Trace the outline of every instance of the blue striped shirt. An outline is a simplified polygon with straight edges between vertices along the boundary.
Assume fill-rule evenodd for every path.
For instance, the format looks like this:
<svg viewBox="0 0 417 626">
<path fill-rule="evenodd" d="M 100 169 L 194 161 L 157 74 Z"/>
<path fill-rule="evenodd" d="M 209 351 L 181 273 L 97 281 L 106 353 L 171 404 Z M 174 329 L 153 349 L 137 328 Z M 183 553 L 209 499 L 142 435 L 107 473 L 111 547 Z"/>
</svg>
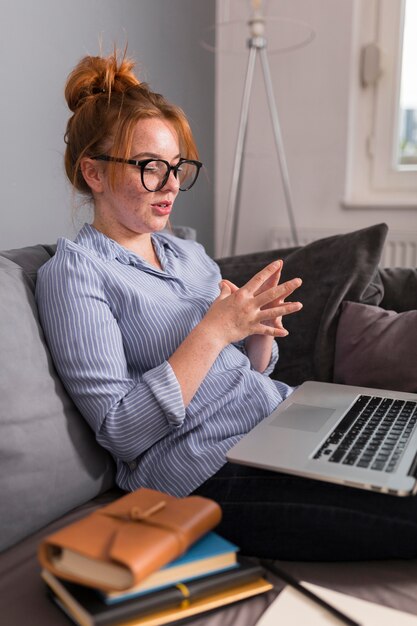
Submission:
<svg viewBox="0 0 417 626">
<path fill-rule="evenodd" d="M 207 256 L 202 246 L 194 241 L 182 240 L 164 232 L 151 235 L 162 269 L 156 268 L 89 225 L 85 225 L 74 241 L 58 239 L 56 255 L 39 270 L 36 295 L 42 326 L 58 372 L 69 393 L 96 435 L 97 441 L 114 456 L 117 466 L 117 483 L 122 489 L 131 490 L 144 486 L 180 496 L 189 494 L 224 465 L 226 452 L 246 433 L 273 410 L 293 390 L 284 384 L 270 379 L 268 375 L 278 357 L 276 346 L 268 369 L 262 374 L 253 370 L 242 346 L 231 344 L 222 350 L 189 405 L 185 408 L 180 387 L 168 359 L 203 316 L 219 293 L 220 272 L 216 263 Z"/>
</svg>

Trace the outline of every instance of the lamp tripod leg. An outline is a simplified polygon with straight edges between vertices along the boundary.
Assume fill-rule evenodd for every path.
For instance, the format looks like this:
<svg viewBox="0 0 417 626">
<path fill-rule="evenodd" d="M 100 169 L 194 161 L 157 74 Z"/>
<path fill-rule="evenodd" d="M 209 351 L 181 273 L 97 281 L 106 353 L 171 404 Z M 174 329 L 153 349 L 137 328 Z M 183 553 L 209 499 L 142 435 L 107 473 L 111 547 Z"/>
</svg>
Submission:
<svg viewBox="0 0 417 626">
<path fill-rule="evenodd" d="M 268 102 L 274 134 L 276 149 L 280 166 L 284 193 L 289 220 L 294 244 L 298 245 L 298 238 L 294 215 L 290 186 L 289 175 L 278 115 L 275 101 L 272 81 L 270 71 L 266 48 L 264 47 L 260 49 L 261 60 Z"/>
<path fill-rule="evenodd" d="M 241 176 L 243 153 L 248 120 L 249 107 L 257 50 L 261 56 L 261 63 L 272 124 L 276 150 L 280 168 L 284 195 L 294 245 L 299 245 L 293 207 L 288 169 L 274 94 L 268 59 L 265 44 L 249 46 L 249 55 L 243 95 L 235 153 L 231 186 L 222 245 L 222 256 L 235 255 L 239 220 L 239 212 L 240 208 L 237 204 L 238 190 Z"/>
<path fill-rule="evenodd" d="M 236 253 L 236 247 L 238 220 L 238 211 L 236 205 L 237 195 L 241 172 L 244 143 L 247 127 L 250 98 L 257 50 L 254 46 L 249 49 L 248 62 L 244 88 L 235 155 L 228 207 L 226 217 L 226 223 L 224 231 L 222 249 L 222 256 L 233 255 Z"/>
</svg>

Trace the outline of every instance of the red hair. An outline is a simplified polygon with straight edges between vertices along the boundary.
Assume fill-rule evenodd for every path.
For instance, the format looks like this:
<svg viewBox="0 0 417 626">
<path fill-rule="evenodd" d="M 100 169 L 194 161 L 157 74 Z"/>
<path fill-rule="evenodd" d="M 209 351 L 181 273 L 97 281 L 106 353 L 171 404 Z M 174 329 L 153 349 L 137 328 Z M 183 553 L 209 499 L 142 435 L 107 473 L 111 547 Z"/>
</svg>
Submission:
<svg viewBox="0 0 417 626">
<path fill-rule="evenodd" d="M 87 156 L 93 156 L 111 151 L 111 155 L 130 159 L 133 134 L 137 122 L 141 119 L 152 117 L 159 117 L 170 122 L 177 132 L 181 153 L 186 158 L 194 159 L 198 157 L 196 145 L 187 119 L 182 109 L 170 103 L 161 95 L 151 91 L 147 84 L 139 81 L 133 73 L 135 63 L 124 55 L 119 61 L 116 50 L 110 57 L 86 56 L 80 61 L 68 77 L 65 89 L 65 97 L 68 105 L 73 114 L 68 121 L 65 136 L 66 147 L 65 156 L 65 167 L 68 178 L 78 191 L 90 194 L 90 189 L 84 179 L 80 166 L 82 159 Z M 115 184 L 117 176 L 123 176 L 124 167 L 116 167 L 114 163 L 108 163 L 111 184 Z"/>
</svg>

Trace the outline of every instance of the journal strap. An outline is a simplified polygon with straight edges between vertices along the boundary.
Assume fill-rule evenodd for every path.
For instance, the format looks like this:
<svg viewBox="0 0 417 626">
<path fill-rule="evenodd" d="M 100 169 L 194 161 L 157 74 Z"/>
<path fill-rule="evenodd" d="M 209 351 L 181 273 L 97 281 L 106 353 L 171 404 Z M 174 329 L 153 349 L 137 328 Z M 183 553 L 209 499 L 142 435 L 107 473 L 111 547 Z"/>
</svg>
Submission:
<svg viewBox="0 0 417 626">
<path fill-rule="evenodd" d="M 187 542 L 186 537 L 183 531 L 179 526 L 172 522 L 162 521 L 157 518 L 156 514 L 165 508 L 167 504 L 165 500 L 161 499 L 160 501 L 147 508 L 142 508 L 136 505 L 126 511 L 114 512 L 104 509 L 99 510 L 94 514 L 102 515 L 118 519 L 129 523 L 133 522 L 146 524 L 151 526 L 158 527 L 173 533 L 177 538 L 179 545 L 179 549 L 182 553 L 187 547 Z"/>
</svg>

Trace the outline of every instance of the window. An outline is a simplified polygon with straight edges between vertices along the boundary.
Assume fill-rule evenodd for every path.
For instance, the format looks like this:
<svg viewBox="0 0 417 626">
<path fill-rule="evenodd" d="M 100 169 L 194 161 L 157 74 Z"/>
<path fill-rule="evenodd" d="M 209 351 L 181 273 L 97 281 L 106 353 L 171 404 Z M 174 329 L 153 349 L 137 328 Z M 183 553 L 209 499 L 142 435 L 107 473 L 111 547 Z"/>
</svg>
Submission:
<svg viewBox="0 0 417 626">
<path fill-rule="evenodd" d="M 403 207 L 417 208 L 417 84 L 414 76 L 417 63 L 417 0 L 356 0 L 354 15 L 352 57 L 351 90 L 348 147 L 348 172 L 344 206 L 388 208 Z"/>
<path fill-rule="evenodd" d="M 399 113 L 397 139 L 397 166 L 402 167 L 417 170 L 417 77 L 416 73 L 417 47 L 416 29 L 417 25 L 417 0 L 405 0 L 403 30 L 400 95 L 399 100 Z"/>
</svg>

